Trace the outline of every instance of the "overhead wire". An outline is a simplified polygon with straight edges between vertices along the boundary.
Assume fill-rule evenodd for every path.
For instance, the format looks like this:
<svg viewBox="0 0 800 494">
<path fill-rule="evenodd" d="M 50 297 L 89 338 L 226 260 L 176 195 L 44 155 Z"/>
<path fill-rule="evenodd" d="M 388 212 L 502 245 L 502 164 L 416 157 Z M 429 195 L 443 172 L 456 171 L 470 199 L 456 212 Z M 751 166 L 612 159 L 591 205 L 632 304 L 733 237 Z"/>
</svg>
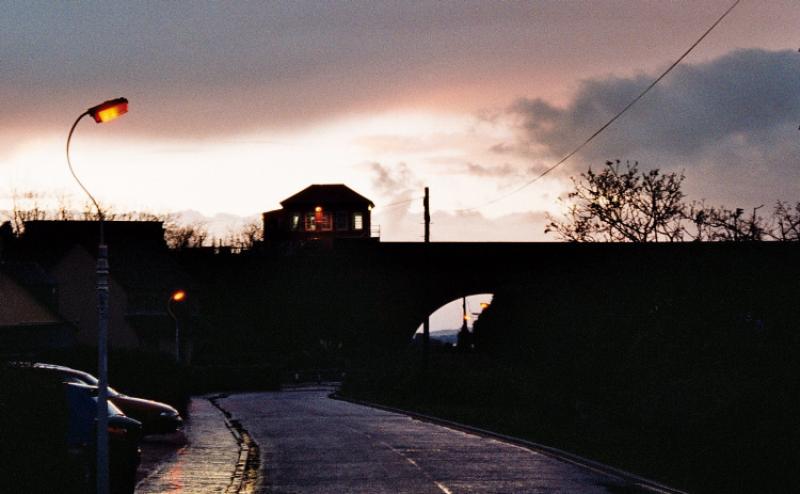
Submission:
<svg viewBox="0 0 800 494">
<path fill-rule="evenodd" d="M 460 209 L 459 211 L 466 212 L 477 210 L 506 199 L 511 196 L 516 194 L 533 184 L 563 164 L 580 151 L 632 107 L 640 100 L 692 52 L 716 27 L 742 0 L 736 0 L 678 59 L 677 59 L 637 96 L 622 109 L 583 142 L 562 158 L 557 162 L 546 169 L 541 173 L 517 188 L 506 194 L 493 199 L 481 205 L 469 208 Z"/>
<path fill-rule="evenodd" d="M 423 195 L 418 197 L 413 197 L 413 198 L 388 204 L 384 205 L 376 205 L 375 208 L 380 208 L 385 209 L 411 203 L 412 202 L 418 200 L 424 199 Z"/>
</svg>

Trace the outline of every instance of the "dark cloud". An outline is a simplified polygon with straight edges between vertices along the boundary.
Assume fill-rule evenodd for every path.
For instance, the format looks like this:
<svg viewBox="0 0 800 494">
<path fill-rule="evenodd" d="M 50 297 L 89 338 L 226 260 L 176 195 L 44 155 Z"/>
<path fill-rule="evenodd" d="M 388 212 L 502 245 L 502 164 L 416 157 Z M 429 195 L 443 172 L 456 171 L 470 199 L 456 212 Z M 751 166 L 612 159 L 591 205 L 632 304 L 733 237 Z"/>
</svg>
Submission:
<svg viewBox="0 0 800 494">
<path fill-rule="evenodd" d="M 0 98 L 4 103 L 0 124 L 20 123 L 30 109 L 38 109 L 37 115 L 26 115 L 33 128 L 63 128 L 56 114 L 70 115 L 107 97 L 128 96 L 133 108 L 153 116 L 130 125 L 145 134 L 157 134 L 168 128 L 170 136 L 202 136 L 207 134 L 306 123 L 321 116 L 357 110 L 380 98 L 387 103 L 408 98 L 408 86 L 434 88 L 443 83 L 442 76 L 453 68 L 445 61 L 469 53 L 468 39 L 483 39 L 492 46 L 474 47 L 476 54 L 501 46 L 503 39 L 493 39 L 492 30 L 498 25 L 523 25 L 524 14 L 532 9 L 522 4 L 497 9 L 482 2 L 457 3 L 263 2 L 227 4 L 137 3 L 114 1 L 90 4 L 13 2 L 5 5 L 0 21 Z"/>
<path fill-rule="evenodd" d="M 284 128 L 353 112 L 443 101 L 473 109 L 497 103 L 532 86 L 540 94 L 584 74 L 660 60 L 674 51 L 674 43 L 662 43 L 662 39 L 688 39 L 727 2 L 707 1 L 685 10 L 650 2 L 631 2 L 620 17 L 618 2 L 487 2 L 483 1 L 347 2 L 133 2 L 114 0 L 103 2 L 4 2 L 0 23 L 0 127 L 32 132 L 64 129 L 74 113 L 105 98 L 126 95 L 140 117 L 131 117 L 130 132 L 178 138 L 227 134 L 256 129 Z M 794 0 L 776 0 L 757 9 L 771 14 L 747 19 L 747 41 L 757 46 L 779 43 L 792 35 L 797 18 Z M 705 45 L 716 52 L 730 49 L 730 36 Z"/>
<path fill-rule="evenodd" d="M 494 178 L 503 177 L 515 176 L 519 175 L 519 168 L 506 163 L 498 166 L 486 166 L 471 162 L 465 164 L 465 172 L 470 175 L 481 177 L 490 177 Z"/>
<path fill-rule="evenodd" d="M 678 67 L 635 106 L 594 141 L 561 171 L 572 173 L 584 170 L 587 164 L 599 165 L 607 158 L 637 159 L 646 167 L 686 169 L 688 189 L 699 195 L 707 195 L 716 199 L 738 199 L 734 191 L 747 192 L 744 200 L 767 201 L 800 196 L 800 173 L 797 162 L 800 150 L 797 128 L 800 112 L 800 57 L 793 51 L 739 50 L 705 63 Z M 653 75 L 584 81 L 574 98 L 562 109 L 539 99 L 517 101 L 509 111 L 520 119 L 524 138 L 522 144 L 544 145 L 555 158 L 560 158 L 582 142 L 629 102 L 652 81 Z"/>
<path fill-rule="evenodd" d="M 514 147 L 508 143 L 502 142 L 503 143 L 498 143 L 490 147 L 489 151 L 495 154 L 505 155 L 514 153 Z"/>
</svg>

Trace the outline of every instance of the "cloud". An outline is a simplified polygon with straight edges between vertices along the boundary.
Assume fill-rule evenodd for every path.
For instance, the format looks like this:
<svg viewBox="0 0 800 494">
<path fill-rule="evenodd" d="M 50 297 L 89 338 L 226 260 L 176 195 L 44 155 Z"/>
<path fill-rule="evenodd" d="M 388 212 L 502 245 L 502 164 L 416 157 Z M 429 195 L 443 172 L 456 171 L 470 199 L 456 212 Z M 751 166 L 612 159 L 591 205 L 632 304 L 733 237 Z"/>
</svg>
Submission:
<svg viewBox="0 0 800 494">
<path fill-rule="evenodd" d="M 465 172 L 470 175 L 480 177 L 489 177 L 493 178 L 515 176 L 519 176 L 519 168 L 513 166 L 508 163 L 504 163 L 498 166 L 486 166 L 471 162 L 465 163 Z"/>
<path fill-rule="evenodd" d="M 378 192 L 384 194 L 391 196 L 395 196 L 420 187 L 419 181 L 414 174 L 405 163 L 400 163 L 393 167 L 387 166 L 377 162 L 372 162 L 365 165 L 372 174 L 372 183 Z"/>
<path fill-rule="evenodd" d="M 521 4 L 500 9 L 476 1 L 469 8 L 438 2 L 408 4 L 392 2 L 370 4 L 301 2 L 180 5 L 172 2 L 153 5 L 111 1 L 89 5 L 63 3 L 56 5 L 19 3 L 6 5 L 0 21 L 0 98 L 4 103 L 0 126 L 6 129 L 27 119 L 30 129 L 63 130 L 72 114 L 108 98 L 124 95 L 131 100 L 131 109 L 151 116 L 130 124 L 140 134 L 198 137 L 266 128 L 286 128 L 366 109 L 379 103 L 389 107 L 415 100 L 461 78 L 470 68 L 448 62 L 462 57 L 488 57 L 493 48 L 499 51 L 504 41 L 492 35 L 497 26 L 524 26 L 523 16 L 532 9 Z M 467 40 L 484 39 L 489 45 L 477 51 Z"/>
<path fill-rule="evenodd" d="M 104 2 L 4 2 L 0 25 L 0 99 L 3 103 L 0 125 L 4 130 L 26 124 L 28 132 L 40 132 L 45 128 L 62 133 L 77 112 L 104 99 L 123 95 L 131 99 L 130 134 L 179 138 L 228 135 L 258 130 L 289 129 L 359 112 L 413 107 L 473 109 L 500 104 L 514 94 L 562 95 L 573 79 L 613 68 L 627 71 L 630 67 L 647 66 L 674 51 L 674 43 L 662 43 L 667 34 L 670 40 L 688 39 L 696 33 L 695 19 L 712 18 L 720 8 L 713 2 L 688 9 L 676 9 L 647 2 L 632 2 L 621 17 L 614 2 L 506 2 L 421 0 L 416 2 L 250 2 L 158 3 L 111 0 Z M 792 28 L 798 23 L 793 0 L 777 0 L 754 8 L 762 15 L 730 19 L 746 26 L 746 36 L 721 32 L 703 46 L 713 54 L 728 50 L 742 38 L 754 46 L 775 46 L 795 39 Z"/>
<path fill-rule="evenodd" d="M 752 49 L 735 51 L 705 63 L 680 66 L 566 166 L 562 172 L 573 173 L 585 170 L 587 163 L 599 166 L 607 158 L 639 159 L 643 168 L 685 169 L 687 176 L 687 187 L 696 194 L 720 200 L 769 201 L 796 196 L 800 190 L 800 173 L 797 166 L 797 157 L 800 153 L 797 125 L 800 119 L 800 57 L 793 51 L 769 51 Z M 557 159 L 575 148 L 636 96 L 653 78 L 652 74 L 626 78 L 616 77 L 586 80 L 568 104 L 560 108 L 540 99 L 520 99 L 512 105 L 508 113 L 519 118 L 520 146 L 532 144 L 544 145 Z"/>
<path fill-rule="evenodd" d="M 383 220 L 384 227 L 393 228 L 402 223 L 404 218 L 419 192 L 415 192 L 421 188 L 417 178 L 404 162 L 392 167 L 377 162 L 365 164 L 372 176 L 372 185 L 377 193 L 382 197 L 386 198 L 383 203 L 376 204 L 376 208 Z"/>
</svg>

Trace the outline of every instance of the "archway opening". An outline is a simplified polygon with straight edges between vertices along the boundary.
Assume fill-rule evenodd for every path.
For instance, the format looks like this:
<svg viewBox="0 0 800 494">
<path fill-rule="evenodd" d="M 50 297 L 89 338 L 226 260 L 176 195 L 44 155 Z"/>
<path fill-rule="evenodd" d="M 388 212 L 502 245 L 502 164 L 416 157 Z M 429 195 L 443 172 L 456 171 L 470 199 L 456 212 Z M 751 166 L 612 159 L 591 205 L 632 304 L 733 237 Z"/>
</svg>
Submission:
<svg viewBox="0 0 800 494">
<path fill-rule="evenodd" d="M 446 347 L 457 347 L 459 339 L 459 334 L 464 327 L 471 335 L 475 323 L 483 311 L 492 303 L 493 293 L 479 293 L 457 298 L 441 306 L 429 315 L 429 323 L 431 344 Z M 419 325 L 413 337 L 415 343 L 422 341 L 424 323 Z"/>
</svg>

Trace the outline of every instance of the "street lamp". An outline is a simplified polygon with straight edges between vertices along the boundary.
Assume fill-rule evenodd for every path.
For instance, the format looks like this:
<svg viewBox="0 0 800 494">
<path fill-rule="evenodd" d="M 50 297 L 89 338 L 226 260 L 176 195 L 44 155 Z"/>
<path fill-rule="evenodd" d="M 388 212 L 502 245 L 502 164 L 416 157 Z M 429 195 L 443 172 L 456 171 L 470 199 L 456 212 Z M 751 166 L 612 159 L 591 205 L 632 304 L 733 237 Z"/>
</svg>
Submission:
<svg viewBox="0 0 800 494">
<path fill-rule="evenodd" d="M 98 387 L 97 410 L 97 447 L 96 480 L 97 494 L 108 494 L 109 488 L 108 404 L 108 371 L 107 367 L 108 339 L 108 324 L 109 277 L 108 251 L 104 236 L 104 215 L 100 206 L 93 196 L 78 178 L 73 169 L 69 152 L 72 135 L 77 125 L 82 118 L 88 115 L 93 117 L 96 123 L 104 123 L 112 120 L 128 112 L 128 101 L 125 97 L 110 100 L 88 109 L 77 118 L 70 129 L 66 145 L 66 155 L 69 169 L 73 177 L 92 202 L 97 209 L 100 231 L 96 269 L 97 286 L 98 340 Z"/>
<path fill-rule="evenodd" d="M 179 319 L 173 311 L 172 308 L 173 301 L 175 303 L 182 303 L 186 298 L 186 292 L 183 290 L 177 290 L 171 294 L 167 302 L 167 310 L 169 314 L 173 319 L 175 324 L 175 357 L 176 363 L 180 364 L 180 334 Z"/>
</svg>

